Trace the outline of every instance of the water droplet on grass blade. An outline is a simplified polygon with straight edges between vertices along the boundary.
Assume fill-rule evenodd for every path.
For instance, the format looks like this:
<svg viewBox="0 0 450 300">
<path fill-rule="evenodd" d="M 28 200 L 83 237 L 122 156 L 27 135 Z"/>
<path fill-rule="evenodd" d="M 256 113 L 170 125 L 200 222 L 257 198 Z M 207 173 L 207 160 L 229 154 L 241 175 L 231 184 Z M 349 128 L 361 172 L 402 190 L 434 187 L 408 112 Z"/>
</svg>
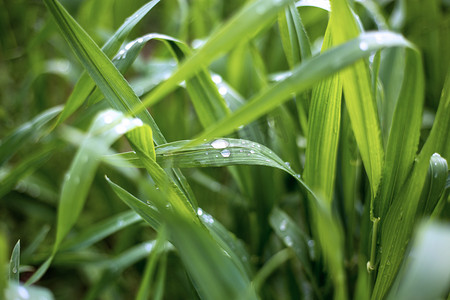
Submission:
<svg viewBox="0 0 450 300">
<path fill-rule="evenodd" d="M 293 246 L 293 242 L 291 237 L 290 236 L 286 236 L 284 239 L 285 244 L 290 247 Z"/>
<path fill-rule="evenodd" d="M 286 230 L 287 222 L 284 218 L 280 224 L 280 229 L 281 231 L 285 231 Z"/>
<path fill-rule="evenodd" d="M 211 144 L 212 147 L 216 149 L 223 149 L 229 146 L 229 142 L 226 140 L 222 139 L 218 139 L 214 141 Z"/>
<path fill-rule="evenodd" d="M 212 76 L 212 79 L 214 83 L 218 84 L 222 82 L 222 77 L 219 75 L 216 74 Z"/>
<path fill-rule="evenodd" d="M 228 91 L 226 87 L 223 86 L 219 88 L 219 91 L 220 95 L 224 96 L 225 95 L 226 95 Z"/>
<path fill-rule="evenodd" d="M 359 48 L 363 51 L 369 50 L 368 49 L 369 47 L 367 43 L 366 42 L 362 42 L 359 44 Z"/>
<path fill-rule="evenodd" d="M 223 156 L 222 157 L 228 158 L 226 157 L 230 157 L 231 153 L 230 150 L 226 149 L 220 152 L 222 153 L 219 153 Z"/>
</svg>

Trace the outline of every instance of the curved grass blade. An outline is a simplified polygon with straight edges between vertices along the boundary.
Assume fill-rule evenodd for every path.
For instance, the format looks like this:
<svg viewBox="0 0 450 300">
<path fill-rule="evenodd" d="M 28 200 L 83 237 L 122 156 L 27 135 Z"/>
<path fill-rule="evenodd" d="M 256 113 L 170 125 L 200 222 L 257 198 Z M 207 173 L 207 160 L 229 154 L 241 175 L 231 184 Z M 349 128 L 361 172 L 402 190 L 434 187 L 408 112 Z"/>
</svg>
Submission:
<svg viewBox="0 0 450 300">
<path fill-rule="evenodd" d="M 122 199 L 151 225 L 154 224 L 154 219 L 155 211 L 159 212 L 158 219 L 166 224 L 168 232 L 168 237 L 174 246 L 179 250 L 178 252 L 191 276 L 195 282 L 200 294 L 207 299 L 236 299 L 246 294 L 250 284 L 248 278 L 242 273 L 243 267 L 238 268 L 240 261 L 233 261 L 220 245 L 211 235 L 204 226 L 200 226 L 197 216 L 193 219 L 188 215 L 174 205 L 178 200 L 170 199 L 178 196 L 176 193 L 172 192 L 164 184 L 160 184 L 158 189 L 151 187 L 147 190 L 152 201 L 156 206 L 148 205 L 134 197 L 123 189 L 107 179 L 109 183 L 115 191 L 120 193 Z M 170 180 L 165 182 L 170 185 Z M 167 203 L 172 204 L 167 207 Z"/>
<path fill-rule="evenodd" d="M 56 234 L 56 240 L 54 244 L 52 255 L 26 283 L 31 284 L 38 280 L 45 272 L 59 248 L 62 241 L 75 223 L 83 207 L 98 165 L 100 161 L 99 158 L 107 152 L 112 143 L 126 132 L 143 125 L 140 119 L 127 118 L 122 113 L 112 110 L 106 110 L 96 117 L 72 162 L 68 172 L 66 174 L 62 188 L 58 208 L 58 212 Z"/>
<path fill-rule="evenodd" d="M 9 265 L 9 278 L 10 282 L 19 283 L 20 273 L 19 269 L 20 267 L 20 240 L 18 240 L 12 252 L 12 253 Z"/>
<path fill-rule="evenodd" d="M 140 101 L 125 79 L 108 58 L 98 47 L 90 37 L 68 13 L 60 3 L 56 0 L 43 0 L 55 19 L 66 40 L 83 66 L 105 96 L 106 99 L 112 107 L 123 112 L 131 113 L 131 108 L 137 105 Z M 165 140 L 159 129 L 148 111 L 140 111 L 136 116 L 151 127 L 153 132 L 153 137 L 156 143 L 163 143 Z"/>
<path fill-rule="evenodd" d="M 271 257 L 264 265 L 255 276 L 253 280 L 253 284 L 255 291 L 259 291 L 263 285 L 263 284 L 274 271 L 287 261 L 292 258 L 293 254 L 289 249 L 283 249 L 278 252 Z"/>
<path fill-rule="evenodd" d="M 384 159 L 384 150 L 381 138 L 381 129 L 377 111 L 376 102 L 373 93 L 367 92 L 372 90 L 371 85 L 371 76 L 369 68 L 365 61 L 357 61 L 349 68 L 341 72 L 339 76 L 342 80 L 347 110 L 348 110 L 353 130 L 369 180 L 371 186 L 372 202 L 377 193 L 382 174 Z M 337 45 L 344 43 L 360 35 L 360 30 L 354 15 L 351 11 L 346 0 L 333 0 L 331 3 L 331 20 L 333 21 L 332 34 L 333 43 Z M 360 49 L 364 51 L 368 50 L 364 41 L 359 44 Z"/>
<path fill-rule="evenodd" d="M 290 98 L 292 94 L 302 92 L 310 88 L 315 84 L 348 66 L 360 59 L 369 56 L 372 51 L 376 51 L 388 47 L 410 47 L 410 43 L 400 35 L 390 32 L 373 32 L 363 34 L 347 43 L 333 48 L 327 51 L 322 54 L 306 60 L 298 66 L 284 80 L 274 84 L 251 99 L 243 106 L 229 116 L 219 121 L 214 125 L 209 127 L 192 142 L 193 145 L 200 143 L 205 139 L 210 140 L 216 137 L 223 136 L 230 133 L 237 128 L 254 120 L 263 115 Z M 361 50 L 360 44 L 364 45 Z"/>
<path fill-rule="evenodd" d="M 433 153 L 440 153 L 444 158 L 448 159 L 450 155 L 450 146 L 448 142 L 450 138 L 450 122 L 447 121 L 450 114 L 450 73 L 448 73 L 433 126 L 431 132 L 417 158 L 416 158 L 411 172 L 397 196 L 398 197 L 389 210 L 382 225 L 382 233 L 381 242 L 383 249 L 380 265 L 372 296 L 372 299 L 378 299 L 385 296 L 392 284 L 402 261 L 409 241 L 416 217 L 417 208 L 423 186 L 425 181 L 430 159 Z"/>
<path fill-rule="evenodd" d="M 295 223 L 285 212 L 278 208 L 274 208 L 271 212 L 269 222 L 276 235 L 281 239 L 286 246 L 291 248 L 299 260 L 306 274 L 313 284 L 317 288 L 316 278 L 313 275 L 313 271 L 311 261 L 315 259 L 314 241 L 307 236 Z"/>
<path fill-rule="evenodd" d="M 418 216 L 429 216 L 434 210 L 439 200 L 445 189 L 446 182 L 448 177 L 448 165 L 446 160 L 441 157 L 438 153 L 434 153 L 431 157 L 426 180 L 421 196 L 417 210 Z"/>
<path fill-rule="evenodd" d="M 7 162 L 10 157 L 22 147 L 25 143 L 39 139 L 43 132 L 44 132 L 44 128 L 57 114 L 61 112 L 62 108 L 61 106 L 57 106 L 47 110 L 40 114 L 30 121 L 22 125 L 9 135 L 1 140 L 0 147 L 0 166 Z"/>
<path fill-rule="evenodd" d="M 131 16 L 125 20 L 125 21 L 115 33 L 109 39 L 102 48 L 102 50 L 108 57 L 112 57 L 131 31 L 142 19 L 160 0 L 153 0 L 144 5 Z M 74 88 L 55 126 L 63 122 L 74 112 L 78 109 L 87 98 L 91 94 L 95 87 L 94 81 L 92 81 L 87 73 L 83 73 Z"/>
<path fill-rule="evenodd" d="M 45 163 L 52 155 L 55 149 L 52 145 L 47 145 L 42 149 L 40 149 L 36 152 L 30 155 L 26 158 L 20 162 L 20 164 L 5 174 L 1 177 L 0 194 L 0 198 L 1 198 L 14 188 L 15 185 L 23 178 L 29 175 L 35 171 Z"/>
<path fill-rule="evenodd" d="M 84 249 L 101 240 L 108 236 L 125 228 L 142 220 L 140 216 L 133 211 L 128 211 L 116 215 L 89 227 L 89 228 L 77 234 L 61 244 L 60 251 L 65 251 L 67 250 L 72 251 Z"/>
<path fill-rule="evenodd" d="M 325 201 L 326 205 L 330 210 L 333 197 L 336 169 L 336 163 L 340 130 L 342 83 L 337 74 L 318 83 L 313 89 L 309 113 L 308 144 L 306 151 L 305 169 L 303 174 L 306 182 L 321 199 Z M 331 29 L 334 23 L 331 18 L 324 38 L 322 52 L 328 50 L 332 45 Z"/>
<path fill-rule="evenodd" d="M 189 57 L 185 61 L 174 73 L 168 80 L 159 86 L 144 99 L 142 104 L 133 108 L 134 113 L 142 110 L 146 107 L 154 104 L 176 88 L 181 81 L 189 79 L 199 71 L 208 66 L 214 59 L 228 51 L 241 42 L 254 36 L 276 18 L 278 11 L 284 7 L 290 0 L 260 0 L 253 1 L 246 5 L 230 20 L 209 37 L 206 43 Z"/>
</svg>

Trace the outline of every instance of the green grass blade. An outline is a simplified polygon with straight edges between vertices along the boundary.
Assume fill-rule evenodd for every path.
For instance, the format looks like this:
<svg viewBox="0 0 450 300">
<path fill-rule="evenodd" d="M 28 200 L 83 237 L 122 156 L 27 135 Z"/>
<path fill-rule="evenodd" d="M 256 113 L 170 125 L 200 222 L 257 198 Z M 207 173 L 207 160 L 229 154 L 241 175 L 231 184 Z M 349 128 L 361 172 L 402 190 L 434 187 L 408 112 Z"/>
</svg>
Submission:
<svg viewBox="0 0 450 300">
<path fill-rule="evenodd" d="M 387 47 L 408 47 L 409 43 L 400 35 L 389 32 L 374 32 L 360 35 L 359 37 L 344 44 L 333 48 L 327 51 L 322 54 L 306 60 L 298 66 L 283 80 L 274 84 L 261 92 L 251 99 L 243 106 L 228 117 L 219 121 L 205 130 L 204 132 L 197 137 L 194 144 L 199 143 L 205 139 L 210 140 L 230 133 L 237 128 L 248 123 L 255 120 L 290 98 L 293 93 L 300 93 L 310 88 L 315 84 L 339 71 L 364 57 L 368 57 L 371 52 Z M 364 45 L 363 49 L 360 48 L 360 43 Z"/>
<path fill-rule="evenodd" d="M 289 249 L 283 249 L 272 256 L 264 265 L 255 276 L 253 280 L 253 285 L 256 291 L 258 291 L 262 288 L 263 284 L 274 271 L 287 261 L 292 258 L 293 254 Z"/>
<path fill-rule="evenodd" d="M 355 136 L 361 155 L 371 186 L 372 198 L 374 198 L 377 193 L 382 174 L 382 170 L 384 161 L 384 150 L 381 138 L 381 131 L 376 104 L 373 93 L 367 92 L 372 90 L 371 85 L 371 77 L 369 68 L 365 61 L 357 61 L 352 67 L 340 73 L 340 77 L 343 83 L 346 104 L 349 114 Z M 356 20 L 350 9 L 346 0 L 335 0 L 331 2 L 333 24 L 332 33 L 333 43 L 338 45 L 347 41 L 353 39 L 359 35 L 360 31 Z M 361 42 L 359 46 L 363 52 L 367 50 L 367 43 Z"/>
<path fill-rule="evenodd" d="M 405 55 L 405 75 L 395 111 L 387 145 L 386 156 L 383 173 L 383 182 L 380 189 L 380 194 L 374 203 L 375 215 L 383 219 L 390 205 L 395 198 L 404 182 L 412 167 L 417 151 L 419 141 L 422 118 L 422 112 L 424 97 L 424 82 L 421 57 L 419 52 L 407 48 Z"/>
<path fill-rule="evenodd" d="M 102 48 L 102 51 L 109 57 L 113 56 L 119 48 L 133 28 L 137 25 L 160 0 L 153 0 L 144 5 L 131 16 L 125 20 L 125 21 L 113 35 L 109 39 Z M 94 89 L 96 84 L 92 81 L 87 73 L 83 73 L 74 88 L 61 114 L 58 119 L 57 125 L 63 122 L 74 112 L 80 107 Z"/>
<path fill-rule="evenodd" d="M 313 247 L 314 241 L 307 236 L 295 223 L 285 212 L 278 208 L 274 208 L 271 213 L 269 220 L 272 228 L 278 237 L 282 240 L 285 245 L 293 250 L 300 262 L 306 274 L 314 284 L 316 280 L 313 275 L 313 271 L 311 263 L 312 258 L 311 255 L 315 256 Z"/>
<path fill-rule="evenodd" d="M 3 270 L 7 270 L 8 266 L 8 254 L 10 250 L 8 249 L 6 237 L 1 229 L 0 234 L 0 268 Z M 4 295 L 8 284 L 8 277 L 7 272 L 0 272 L 0 295 Z"/>
<path fill-rule="evenodd" d="M 125 228 L 142 220 L 140 216 L 133 211 L 128 211 L 123 213 L 118 214 L 91 226 L 85 230 L 75 235 L 68 240 L 62 243 L 60 249 L 62 251 L 68 250 L 72 251 L 79 250 L 86 248 L 114 233 L 119 231 Z"/>
<path fill-rule="evenodd" d="M 58 211 L 58 220 L 56 240 L 54 248 L 56 252 L 61 242 L 74 224 L 80 213 L 86 199 L 91 184 L 99 162 L 99 158 L 107 152 L 111 144 L 122 135 L 135 128 L 142 126 L 142 122 L 138 119 L 128 118 L 121 113 L 113 110 L 108 110 L 99 114 L 95 119 L 91 127 L 87 136 L 82 143 L 66 175 L 62 188 Z"/>
<path fill-rule="evenodd" d="M 131 113 L 131 108 L 137 105 L 140 101 L 125 79 L 108 58 L 89 36 L 67 12 L 61 4 L 55 0 L 46 0 L 44 1 L 55 20 L 68 43 L 83 66 L 105 96 L 106 99 L 112 107 L 123 112 Z M 155 143 L 163 143 L 165 140 L 156 124 L 148 111 L 144 111 L 136 115 L 145 123 L 151 126 L 154 136 Z"/>
<path fill-rule="evenodd" d="M 160 85 L 143 100 L 143 105 L 134 107 L 134 111 L 142 111 L 146 106 L 150 106 L 154 104 L 176 88 L 179 83 L 190 78 L 199 71 L 208 66 L 213 60 L 239 44 L 255 35 L 276 18 L 278 11 L 284 7 L 290 0 L 260 0 L 251 2 L 245 6 L 231 19 L 217 31 L 211 35 L 205 44 L 188 58 L 186 60 L 167 81 Z"/>
<path fill-rule="evenodd" d="M 422 192 L 417 210 L 418 216 L 428 216 L 432 213 L 445 189 L 446 182 L 448 177 L 448 165 L 446 160 L 441 157 L 438 153 L 434 153 L 431 157 L 426 180 Z"/>
<path fill-rule="evenodd" d="M 443 90 L 435 120 L 431 132 L 415 162 L 412 170 L 399 193 L 398 197 L 389 210 L 382 225 L 382 231 L 381 244 L 383 248 L 380 265 L 372 296 L 372 299 L 377 299 L 385 296 L 392 284 L 403 259 L 410 236 L 413 229 L 416 218 L 417 208 L 425 181 L 430 159 L 433 153 L 438 153 L 445 158 L 448 158 L 450 154 L 450 147 L 448 141 L 450 138 L 450 122 L 448 122 L 448 115 L 450 115 L 450 77 L 448 74 Z"/>
<path fill-rule="evenodd" d="M 9 265 L 9 278 L 10 282 L 19 283 L 20 273 L 19 269 L 20 267 L 20 239 L 16 244 L 12 252 L 12 253 Z"/>
<path fill-rule="evenodd" d="M 13 189 L 18 182 L 23 178 L 31 174 L 41 167 L 52 155 L 56 147 L 46 145 L 20 162 L 20 164 L 16 166 L 10 171 L 5 173 L 1 178 L 0 193 L 0 198 L 1 198 Z"/>
<path fill-rule="evenodd" d="M 33 141 L 40 138 L 44 131 L 45 125 L 47 125 L 57 114 L 61 112 L 62 107 L 58 106 L 49 109 L 40 114 L 34 118 L 30 121 L 25 123 L 15 130 L 5 138 L 2 138 L 0 146 L 0 167 L 16 152 L 28 142 Z"/>
<path fill-rule="evenodd" d="M 304 27 L 299 13 L 294 5 L 292 4 L 285 8 L 284 12 L 280 12 L 278 16 L 278 21 L 282 43 L 290 68 L 294 68 L 297 64 L 301 62 L 302 58 L 307 58 L 311 56 L 311 52 L 309 40 Z"/>
<path fill-rule="evenodd" d="M 306 150 L 306 157 L 304 173 L 305 180 L 313 190 L 321 199 L 325 201 L 325 206 L 331 209 L 331 204 L 333 197 L 336 169 L 336 164 L 339 136 L 340 129 L 341 107 L 342 85 L 338 75 L 335 75 L 317 84 L 313 89 L 309 114 L 308 143 Z M 325 33 L 322 51 L 325 51 L 332 46 L 331 27 L 329 27 Z M 334 25 L 330 19 L 330 26 Z"/>
<path fill-rule="evenodd" d="M 106 179 L 108 183 L 119 198 L 126 204 L 131 208 L 149 224 L 153 229 L 158 229 L 161 219 L 160 215 L 156 208 L 152 207 L 138 199 L 129 193 L 124 189 L 111 181 L 107 176 Z"/>
</svg>

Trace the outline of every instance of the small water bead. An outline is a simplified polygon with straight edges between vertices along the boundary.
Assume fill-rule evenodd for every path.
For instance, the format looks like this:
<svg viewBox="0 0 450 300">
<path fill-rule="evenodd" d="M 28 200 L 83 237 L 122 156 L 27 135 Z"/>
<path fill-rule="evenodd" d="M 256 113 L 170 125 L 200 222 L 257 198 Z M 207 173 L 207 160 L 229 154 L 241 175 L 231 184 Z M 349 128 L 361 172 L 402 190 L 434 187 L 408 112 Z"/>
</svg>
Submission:
<svg viewBox="0 0 450 300">
<path fill-rule="evenodd" d="M 293 245 L 293 242 L 291 237 L 290 236 L 286 236 L 284 239 L 285 244 L 290 247 L 294 246 Z"/>
<path fill-rule="evenodd" d="M 254 150 L 250 150 L 250 154 L 255 154 L 255 151 Z"/>
<path fill-rule="evenodd" d="M 117 226 L 122 227 L 124 225 L 124 221 L 123 220 L 119 220 L 117 223 Z"/>
<path fill-rule="evenodd" d="M 285 164 L 290 170 L 291 166 L 289 162 L 285 162 Z"/>
<path fill-rule="evenodd" d="M 200 208 L 197 209 L 197 214 L 198 216 L 202 216 L 203 214 L 203 210 Z"/>
<path fill-rule="evenodd" d="M 280 230 L 282 231 L 286 230 L 287 222 L 284 218 L 280 224 Z"/>
<path fill-rule="evenodd" d="M 17 268 L 15 265 L 12 270 L 13 273 L 17 273 Z"/>
<path fill-rule="evenodd" d="M 204 154 L 209 155 L 209 153 L 207 152 Z"/>
<path fill-rule="evenodd" d="M 369 46 L 366 42 L 362 42 L 359 44 L 359 48 L 363 51 L 364 51 L 368 50 Z"/>
<path fill-rule="evenodd" d="M 205 222 L 209 224 L 213 224 L 214 222 L 214 220 L 212 216 L 207 214 L 203 214 L 202 219 Z"/>
<path fill-rule="evenodd" d="M 229 146 L 229 142 L 226 140 L 222 139 L 218 139 L 214 141 L 211 144 L 212 147 L 216 149 L 223 149 Z"/>
<path fill-rule="evenodd" d="M 223 86 L 219 88 L 219 91 L 220 95 L 224 96 L 225 95 L 226 95 L 228 91 L 226 87 Z"/>
<path fill-rule="evenodd" d="M 219 75 L 216 74 L 212 76 L 212 79 L 214 83 L 218 84 L 222 82 L 222 77 Z"/>
<path fill-rule="evenodd" d="M 150 252 L 153 248 L 153 243 L 146 243 L 144 247 L 147 252 Z"/>
<path fill-rule="evenodd" d="M 218 158 L 218 155 L 215 155 L 216 158 Z"/>
<path fill-rule="evenodd" d="M 144 41 L 144 39 L 142 38 L 140 38 L 138 39 L 137 40 L 138 43 L 143 43 Z"/>
<path fill-rule="evenodd" d="M 110 114 L 106 114 L 103 119 L 104 123 L 107 124 L 111 124 L 113 121 L 113 116 Z"/>
<path fill-rule="evenodd" d="M 230 150 L 226 149 L 222 151 L 219 153 L 223 156 L 222 157 L 226 158 L 230 157 L 231 153 Z"/>
<path fill-rule="evenodd" d="M 138 118 L 134 118 L 132 122 L 134 126 L 135 125 L 136 127 L 140 127 L 143 126 L 143 122 L 142 120 Z"/>
</svg>

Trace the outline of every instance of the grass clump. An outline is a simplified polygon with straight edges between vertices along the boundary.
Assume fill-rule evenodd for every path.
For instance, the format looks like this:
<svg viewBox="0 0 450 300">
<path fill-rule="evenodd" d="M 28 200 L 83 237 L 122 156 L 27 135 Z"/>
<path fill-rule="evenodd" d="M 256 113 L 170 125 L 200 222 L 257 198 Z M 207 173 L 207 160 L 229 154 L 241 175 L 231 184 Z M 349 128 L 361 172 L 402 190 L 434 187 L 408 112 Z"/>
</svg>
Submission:
<svg viewBox="0 0 450 300">
<path fill-rule="evenodd" d="M 25 2 L 5 3 L 2 15 L 2 90 L 0 162 L 2 229 L 0 233 L 0 263 L 6 272 L 0 278 L 0 293 L 7 298 L 122 299 L 350 299 L 443 299 L 449 294 L 450 262 L 446 250 L 450 246 L 448 169 L 450 121 L 450 90 L 448 30 L 449 5 L 438 1 L 294 1 L 290 0 L 218 1 L 100 1 L 88 0 L 72 3 L 47 0 L 24 9 Z M 19 240 L 13 250 L 7 246 Z M 12 30 L 15 20 L 23 20 Z"/>
</svg>

